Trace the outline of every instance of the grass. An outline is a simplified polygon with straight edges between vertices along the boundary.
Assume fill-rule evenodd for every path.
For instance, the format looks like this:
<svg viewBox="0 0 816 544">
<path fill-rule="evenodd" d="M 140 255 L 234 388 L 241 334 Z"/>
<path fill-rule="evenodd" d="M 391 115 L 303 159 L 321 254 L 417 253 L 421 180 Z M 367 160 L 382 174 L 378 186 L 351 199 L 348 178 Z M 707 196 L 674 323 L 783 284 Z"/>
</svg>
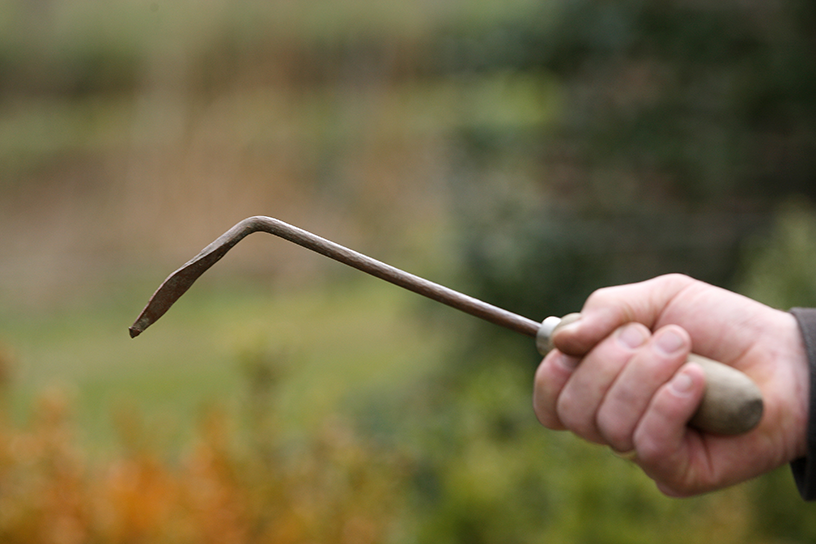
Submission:
<svg viewBox="0 0 816 544">
<path fill-rule="evenodd" d="M 284 378 L 274 401 L 289 433 L 313 429 L 332 414 L 341 413 L 367 394 L 387 398 L 389 390 L 397 390 L 439 364 L 445 337 L 424 324 L 416 312 L 417 297 L 367 277 L 312 289 L 279 290 L 258 284 L 238 284 L 219 278 L 219 284 L 233 284 L 226 288 L 201 280 L 162 320 L 137 339 L 130 339 L 126 330 L 144 303 L 141 293 L 120 293 L 88 303 L 25 315 L 5 309 L 0 316 L 0 339 L 14 353 L 13 384 L 10 396 L 15 419 L 26 419 L 34 396 L 48 387 L 60 387 L 73 396 L 77 422 L 87 441 L 103 449 L 114 441 L 112 415 L 124 409 L 138 409 L 156 428 L 157 436 L 176 441 L 185 438 L 202 406 L 213 403 L 234 407 L 247 391 L 245 360 L 260 357 L 273 358 Z"/>
</svg>

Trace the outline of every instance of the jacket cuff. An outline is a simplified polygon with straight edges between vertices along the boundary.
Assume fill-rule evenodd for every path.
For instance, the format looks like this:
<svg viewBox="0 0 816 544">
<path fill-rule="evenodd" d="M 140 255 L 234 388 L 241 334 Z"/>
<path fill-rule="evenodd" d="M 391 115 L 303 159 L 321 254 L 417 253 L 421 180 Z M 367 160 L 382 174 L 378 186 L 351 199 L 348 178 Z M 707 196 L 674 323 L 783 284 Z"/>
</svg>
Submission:
<svg viewBox="0 0 816 544">
<path fill-rule="evenodd" d="M 805 500 L 816 500 L 816 393 L 816 341 L 816 309 L 808 308 L 794 308 L 789 311 L 797 320 L 802 334 L 807 354 L 809 366 L 809 400 L 807 434 L 807 451 L 806 456 L 791 462 L 791 467 L 796 484 L 801 496 Z"/>
</svg>

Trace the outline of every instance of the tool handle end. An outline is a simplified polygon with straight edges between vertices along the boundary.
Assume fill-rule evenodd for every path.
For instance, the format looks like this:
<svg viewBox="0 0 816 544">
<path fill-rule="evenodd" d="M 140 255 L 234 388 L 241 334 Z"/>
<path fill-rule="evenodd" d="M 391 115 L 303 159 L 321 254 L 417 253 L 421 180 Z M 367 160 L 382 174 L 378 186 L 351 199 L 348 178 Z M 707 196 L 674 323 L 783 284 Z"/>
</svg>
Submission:
<svg viewBox="0 0 816 544">
<path fill-rule="evenodd" d="M 689 423 L 692 427 L 708 432 L 724 435 L 737 435 L 747 433 L 758 425 L 762 417 L 764 406 L 761 392 L 755 383 L 745 374 L 730 366 L 692 353 L 687 360 L 700 365 L 705 373 L 706 387 L 703 399 Z"/>
</svg>

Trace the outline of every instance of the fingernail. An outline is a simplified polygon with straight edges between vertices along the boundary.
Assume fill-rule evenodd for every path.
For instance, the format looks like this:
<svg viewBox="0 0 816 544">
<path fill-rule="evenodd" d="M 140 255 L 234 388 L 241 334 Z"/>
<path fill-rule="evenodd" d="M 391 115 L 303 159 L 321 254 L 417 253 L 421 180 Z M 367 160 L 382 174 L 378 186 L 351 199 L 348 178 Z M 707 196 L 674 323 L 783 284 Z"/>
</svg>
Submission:
<svg viewBox="0 0 816 544">
<path fill-rule="evenodd" d="M 685 372 L 680 372 L 671 380 L 670 385 L 671 389 L 679 396 L 687 396 L 692 389 L 693 381 Z"/>
<path fill-rule="evenodd" d="M 572 330 L 576 329 L 580 326 L 579 323 L 581 319 L 581 314 L 575 313 L 564 315 L 557 328 L 559 332 L 565 330 Z"/>
<path fill-rule="evenodd" d="M 655 346 L 666 355 L 673 354 L 682 348 L 684 344 L 684 339 L 676 332 L 670 329 L 660 332 L 655 340 Z"/>
<path fill-rule="evenodd" d="M 570 371 L 574 370 L 577 367 L 580 360 L 579 358 L 566 355 L 562 353 L 558 356 L 557 363 L 564 368 Z"/>
<path fill-rule="evenodd" d="M 617 337 L 619 342 L 620 342 L 625 346 L 632 349 L 639 347 L 646 341 L 646 337 L 642 331 L 641 328 L 633 324 L 622 327 L 619 331 Z"/>
</svg>

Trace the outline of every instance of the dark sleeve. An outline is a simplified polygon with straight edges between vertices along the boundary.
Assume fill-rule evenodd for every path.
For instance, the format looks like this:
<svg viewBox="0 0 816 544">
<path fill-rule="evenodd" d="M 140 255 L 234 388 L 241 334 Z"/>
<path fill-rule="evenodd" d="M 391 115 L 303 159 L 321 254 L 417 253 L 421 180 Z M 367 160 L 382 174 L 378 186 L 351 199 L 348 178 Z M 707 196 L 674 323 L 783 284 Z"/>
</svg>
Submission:
<svg viewBox="0 0 816 544">
<path fill-rule="evenodd" d="M 810 372 L 809 387 L 809 408 L 807 434 L 807 453 L 805 457 L 792 461 L 791 466 L 796 484 L 803 499 L 808 500 L 816 500 L 816 393 L 816 342 L 816 309 L 804 308 L 793 308 L 790 312 L 794 315 L 798 322 L 802 333 L 808 357 Z"/>
</svg>

